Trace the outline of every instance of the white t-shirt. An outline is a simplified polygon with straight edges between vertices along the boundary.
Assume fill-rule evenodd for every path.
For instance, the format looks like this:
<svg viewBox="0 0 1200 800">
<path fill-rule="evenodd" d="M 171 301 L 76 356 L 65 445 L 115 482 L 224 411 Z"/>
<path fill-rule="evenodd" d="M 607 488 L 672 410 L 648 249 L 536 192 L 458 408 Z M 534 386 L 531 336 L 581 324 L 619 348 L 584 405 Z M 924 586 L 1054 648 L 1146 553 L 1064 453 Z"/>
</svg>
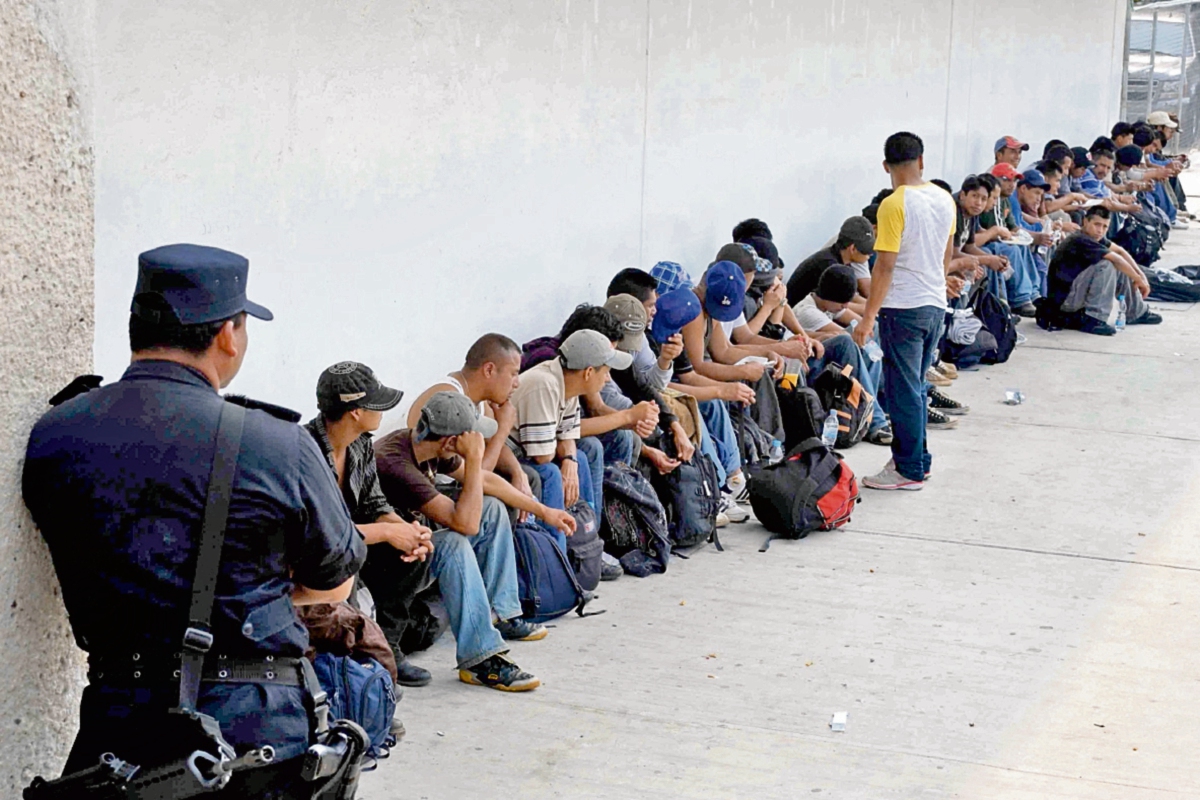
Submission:
<svg viewBox="0 0 1200 800">
<path fill-rule="evenodd" d="M 878 230 L 875 251 L 898 253 L 889 291 L 882 304 L 885 308 L 908 309 L 929 306 L 946 309 L 946 286 L 944 268 L 944 258 L 947 245 L 956 230 L 956 204 L 951 195 L 931 182 L 915 186 L 907 185 L 899 187 L 881 203 L 878 212 Z"/>
<path fill-rule="evenodd" d="M 820 330 L 834 320 L 834 315 L 819 308 L 816 304 L 814 294 L 810 293 L 792 307 L 801 328 L 810 332 Z"/>
<path fill-rule="evenodd" d="M 747 324 L 747 321 L 744 314 L 740 314 L 737 318 L 729 322 L 721 322 L 719 323 L 725 332 L 727 338 L 732 344 L 733 340 L 733 331 L 737 328 Z"/>
</svg>

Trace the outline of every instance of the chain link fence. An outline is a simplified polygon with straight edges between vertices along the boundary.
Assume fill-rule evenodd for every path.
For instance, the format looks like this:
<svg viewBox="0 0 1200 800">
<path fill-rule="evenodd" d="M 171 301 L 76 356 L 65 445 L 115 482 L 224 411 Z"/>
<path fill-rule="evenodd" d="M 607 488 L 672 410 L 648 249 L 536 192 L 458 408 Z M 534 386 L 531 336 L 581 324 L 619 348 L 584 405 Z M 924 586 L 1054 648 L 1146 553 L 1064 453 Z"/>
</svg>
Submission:
<svg viewBox="0 0 1200 800">
<path fill-rule="evenodd" d="M 1153 111 L 1165 111 L 1176 117 L 1180 127 L 1168 150 L 1185 152 L 1200 146 L 1200 64 L 1197 58 L 1197 41 L 1200 37 L 1200 3 L 1181 0 L 1162 0 L 1158 2 L 1131 2 L 1126 29 L 1125 66 L 1123 85 L 1122 119 L 1129 121 L 1143 120 Z"/>
</svg>

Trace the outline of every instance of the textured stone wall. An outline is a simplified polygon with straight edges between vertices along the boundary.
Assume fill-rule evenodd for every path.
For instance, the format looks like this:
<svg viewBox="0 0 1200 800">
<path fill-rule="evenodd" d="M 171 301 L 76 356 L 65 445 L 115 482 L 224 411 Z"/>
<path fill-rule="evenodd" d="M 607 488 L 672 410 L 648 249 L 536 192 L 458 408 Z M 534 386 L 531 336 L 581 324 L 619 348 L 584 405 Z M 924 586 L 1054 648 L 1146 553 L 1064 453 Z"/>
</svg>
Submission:
<svg viewBox="0 0 1200 800">
<path fill-rule="evenodd" d="M 4 382 L 0 395 L 0 743 L 0 796 L 13 798 L 35 773 L 58 775 L 74 734 L 84 663 L 73 642 L 48 554 L 20 498 L 20 472 L 28 430 L 45 407 L 47 398 L 76 375 L 90 371 L 93 333 L 93 165 L 89 116 L 90 64 L 87 57 L 95 26 L 90 0 L 63 0 L 59 3 L 0 0 L 0 377 Z"/>
</svg>

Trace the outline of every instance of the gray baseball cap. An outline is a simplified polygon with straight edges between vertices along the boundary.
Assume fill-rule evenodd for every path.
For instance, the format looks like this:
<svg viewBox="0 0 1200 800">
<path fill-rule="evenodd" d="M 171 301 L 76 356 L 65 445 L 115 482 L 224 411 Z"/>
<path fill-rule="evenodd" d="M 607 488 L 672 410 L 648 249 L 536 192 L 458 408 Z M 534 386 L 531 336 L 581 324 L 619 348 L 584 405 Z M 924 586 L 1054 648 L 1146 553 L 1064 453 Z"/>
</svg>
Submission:
<svg viewBox="0 0 1200 800">
<path fill-rule="evenodd" d="M 841 227 L 839 237 L 854 245 L 859 253 L 870 256 L 874 251 L 875 236 L 871 222 L 865 216 L 855 216 L 847 219 Z"/>
<path fill-rule="evenodd" d="M 617 345 L 621 350 L 631 353 L 640 351 L 645 341 L 645 332 L 647 325 L 647 315 L 645 307 L 636 297 L 628 294 L 619 294 L 608 298 L 604 305 L 606 309 L 613 313 L 621 324 L 624 334 L 622 339 Z"/>
<path fill-rule="evenodd" d="M 458 392 L 443 391 L 435 394 L 424 404 L 416 430 L 416 440 L 438 439 L 459 435 L 471 431 L 479 432 L 485 439 L 495 435 L 498 427 L 496 421 L 480 414 L 476 407 L 466 395 Z"/>
<path fill-rule="evenodd" d="M 600 332 L 589 329 L 575 331 L 559 346 L 559 352 L 565 361 L 566 369 L 581 370 L 589 367 L 596 368 L 607 366 L 619 370 L 628 368 L 632 363 L 632 355 L 614 348 L 609 340 Z"/>
</svg>

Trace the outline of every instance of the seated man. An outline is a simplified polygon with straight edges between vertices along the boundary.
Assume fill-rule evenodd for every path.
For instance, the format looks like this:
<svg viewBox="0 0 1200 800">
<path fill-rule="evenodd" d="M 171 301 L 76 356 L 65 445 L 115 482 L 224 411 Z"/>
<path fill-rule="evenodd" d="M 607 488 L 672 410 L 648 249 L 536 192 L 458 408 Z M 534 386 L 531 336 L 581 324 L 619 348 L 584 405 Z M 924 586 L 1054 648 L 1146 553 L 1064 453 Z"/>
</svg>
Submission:
<svg viewBox="0 0 1200 800">
<path fill-rule="evenodd" d="M 522 619 L 511 527 L 502 501 L 484 495 L 484 485 L 498 497 L 521 496 L 507 482 L 482 468 L 486 437 L 496 434 L 496 421 L 479 415 L 475 405 L 460 392 L 439 392 L 426 401 L 415 429 L 401 429 L 381 438 L 375 451 L 382 491 L 397 510 L 414 518 L 419 514 L 440 528 L 433 533 L 434 551 L 429 572 L 438 582 L 456 640 L 459 679 L 465 683 L 514 692 L 535 689 L 539 680 L 508 659 L 504 639 L 531 641 L 546 637 L 546 628 Z M 447 475 L 462 484 L 457 501 L 439 493 L 434 481 L 437 474 Z"/>
<path fill-rule="evenodd" d="M 1024 317 L 1036 317 L 1036 309 L 1032 302 L 1040 296 L 1040 277 L 1035 260 L 1027 247 L 1008 243 L 1013 234 L 1007 223 L 1016 224 L 1010 215 L 998 221 L 994 212 L 988 213 L 989 209 L 999 208 L 1004 191 L 999 178 L 989 174 L 976 176 L 977 182 L 988 195 L 982 211 L 971 220 L 965 212 L 966 203 L 960 199 L 959 225 L 965 225 L 974 230 L 968 236 L 969 241 L 963 249 L 968 253 L 979 256 L 979 264 L 988 270 L 985 276 L 988 288 L 1015 313 Z M 1014 189 L 1009 188 L 1009 197 Z M 1014 185 L 1010 178 L 1009 187 Z"/>
<path fill-rule="evenodd" d="M 1117 311 L 1115 304 L 1121 297 L 1127 324 L 1159 324 L 1163 318 L 1148 308 L 1144 300 L 1151 290 L 1144 274 L 1126 251 L 1106 239 L 1111 211 L 1102 206 L 1093 206 L 1086 211 L 1081 231 L 1060 244 L 1050 265 L 1048 301 L 1051 309 L 1050 320 L 1063 327 L 1100 335 L 1114 335 L 1117 331 L 1108 321 Z"/>
<path fill-rule="evenodd" d="M 865 279 L 869 288 L 870 273 L 868 263 L 874 252 L 874 225 L 864 216 L 854 216 L 844 221 L 833 245 L 810 256 L 799 264 L 787 281 L 787 304 L 793 308 L 815 289 L 824 271 L 831 266 L 839 264 L 851 266 L 856 278 L 856 290 Z M 860 291 L 862 298 L 867 296 Z"/>
<path fill-rule="evenodd" d="M 511 399 L 516 411 L 516 424 L 509 436 L 509 445 L 521 461 L 534 467 L 543 483 L 543 502 L 548 502 L 547 487 L 562 486 L 564 506 L 569 507 L 582 498 L 599 514 L 603 512 L 598 486 L 593 488 L 591 460 L 596 454 L 577 447 L 581 434 L 580 396 L 598 393 L 608 379 L 610 369 L 628 369 L 632 364 L 632 356 L 614 349 L 610 340 L 596 330 L 580 329 L 568 335 L 558 348 L 555 357 L 537 364 L 520 375 L 520 382 Z M 565 535 L 556 537 L 562 549 L 566 551 Z"/>
<path fill-rule="evenodd" d="M 429 579 L 427 558 L 433 549 L 428 528 L 406 521 L 396 514 L 380 487 L 371 435 L 380 425 L 383 412 L 397 406 L 403 393 L 382 385 L 369 367 L 355 362 L 342 362 L 326 369 L 317 380 L 318 415 L 304 426 L 326 458 L 336 478 L 352 517 L 368 546 L 368 558 L 359 576 L 372 592 L 378 620 L 395 656 L 399 684 L 412 687 L 429 684 L 430 672 L 408 661 L 400 643 L 410 622 L 413 600 Z"/>
<path fill-rule="evenodd" d="M 995 142 L 994 148 L 995 164 L 1008 164 L 1015 170 L 1019 169 L 1021 159 L 1024 152 L 1029 150 L 1029 145 L 1011 136 L 1005 136 Z"/>
</svg>

